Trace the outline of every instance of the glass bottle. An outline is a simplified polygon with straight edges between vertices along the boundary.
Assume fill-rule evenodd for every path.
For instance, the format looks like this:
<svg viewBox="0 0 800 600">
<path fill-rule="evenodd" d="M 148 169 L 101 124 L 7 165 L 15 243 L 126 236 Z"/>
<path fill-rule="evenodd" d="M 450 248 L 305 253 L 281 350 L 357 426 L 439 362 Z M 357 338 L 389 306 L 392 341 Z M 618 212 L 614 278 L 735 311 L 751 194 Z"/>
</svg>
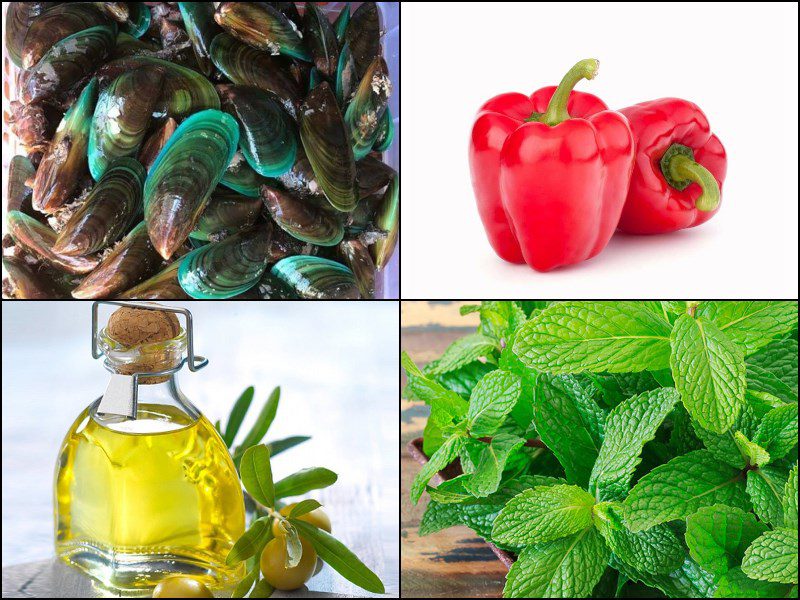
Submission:
<svg viewBox="0 0 800 600">
<path fill-rule="evenodd" d="M 194 371 L 208 362 L 193 355 L 191 333 L 183 329 L 172 339 L 126 347 L 110 336 L 106 327 L 97 333 L 95 304 L 96 358 L 104 353 L 106 368 L 112 372 L 112 383 L 104 396 L 96 400 L 79 415 L 64 439 L 55 472 L 55 540 L 57 556 L 107 587 L 125 591 L 147 590 L 168 575 L 185 574 L 216 588 L 232 585 L 244 575 L 242 563 L 234 567 L 225 564 L 226 556 L 245 528 L 245 509 L 240 482 L 228 449 L 214 427 L 180 391 L 175 374 L 187 361 Z M 129 410 L 108 412 L 111 399 L 130 401 Z M 186 314 L 189 330 L 192 316 L 184 309 L 158 308 Z M 141 303 L 114 303 L 144 308 Z M 183 358 L 189 345 L 189 359 Z"/>
</svg>

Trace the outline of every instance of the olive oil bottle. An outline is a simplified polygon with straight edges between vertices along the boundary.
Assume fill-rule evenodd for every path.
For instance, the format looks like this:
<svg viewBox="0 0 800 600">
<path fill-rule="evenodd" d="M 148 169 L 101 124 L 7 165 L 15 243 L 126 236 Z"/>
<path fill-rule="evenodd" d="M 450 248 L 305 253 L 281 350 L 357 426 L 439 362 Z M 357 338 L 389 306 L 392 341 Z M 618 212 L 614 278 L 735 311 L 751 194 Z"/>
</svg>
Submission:
<svg viewBox="0 0 800 600">
<path fill-rule="evenodd" d="M 130 415 L 102 412 L 108 408 L 100 397 L 80 414 L 65 437 L 57 462 L 54 489 L 56 553 L 61 559 L 111 589 L 130 592 L 145 591 L 169 575 L 184 574 L 217 588 L 234 584 L 244 575 L 242 563 L 235 567 L 226 565 L 226 556 L 245 529 L 245 507 L 240 482 L 228 449 L 215 429 L 178 389 L 174 372 L 180 367 L 182 350 L 186 348 L 186 334 L 182 331 L 176 338 L 136 346 L 134 353 L 114 341 L 105 329 L 99 333 L 107 367 L 114 373 L 148 373 L 148 377 L 138 377 Z"/>
</svg>

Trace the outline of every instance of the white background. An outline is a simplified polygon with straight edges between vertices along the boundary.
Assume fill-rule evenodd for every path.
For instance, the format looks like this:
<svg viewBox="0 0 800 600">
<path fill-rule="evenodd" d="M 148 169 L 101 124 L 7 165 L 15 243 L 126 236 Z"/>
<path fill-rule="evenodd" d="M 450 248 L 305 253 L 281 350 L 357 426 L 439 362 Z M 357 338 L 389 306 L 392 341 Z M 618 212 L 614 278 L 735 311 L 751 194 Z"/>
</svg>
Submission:
<svg viewBox="0 0 800 600">
<path fill-rule="evenodd" d="M 405 239 L 401 264 L 401 286 L 403 298 L 516 297 L 619 298 L 697 297 L 797 298 L 797 237 L 797 3 L 667 3 L 453 3 L 405 2 L 401 7 L 404 132 L 402 228 Z M 489 246 L 477 213 L 468 170 L 467 149 L 474 115 L 483 102 L 500 93 L 515 91 L 527 94 L 547 85 L 556 85 L 572 65 L 582 58 L 598 58 L 601 70 L 594 80 L 580 82 L 575 89 L 597 95 L 613 109 L 667 96 L 686 98 L 700 105 L 729 154 L 720 211 L 708 222 L 696 228 L 662 236 L 614 236 L 605 251 L 589 261 L 547 274 L 501 261 Z"/>
</svg>

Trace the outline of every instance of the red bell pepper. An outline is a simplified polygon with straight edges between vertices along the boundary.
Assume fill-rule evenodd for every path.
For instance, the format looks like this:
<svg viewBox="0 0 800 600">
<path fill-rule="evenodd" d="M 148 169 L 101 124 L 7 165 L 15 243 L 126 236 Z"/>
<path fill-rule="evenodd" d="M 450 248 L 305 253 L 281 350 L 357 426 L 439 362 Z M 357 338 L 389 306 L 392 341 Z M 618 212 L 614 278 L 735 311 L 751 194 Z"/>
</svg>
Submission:
<svg viewBox="0 0 800 600">
<path fill-rule="evenodd" d="M 591 258 L 603 249 L 615 230 L 623 205 L 633 164 L 633 138 L 626 120 L 620 113 L 609 111 L 604 103 L 593 95 L 571 92 L 574 85 L 583 78 L 592 79 L 597 73 L 598 61 L 591 59 L 580 62 L 571 69 L 557 88 L 543 88 L 529 97 L 516 93 L 499 95 L 488 102 L 480 109 L 473 128 L 469 154 L 473 185 L 481 218 L 492 246 L 500 257 L 514 263 L 526 262 L 536 270 L 545 271 Z"/>
<path fill-rule="evenodd" d="M 620 110 L 628 119 L 636 141 L 636 158 L 627 200 L 618 227 L 620 231 L 637 234 L 653 234 L 670 232 L 696 226 L 707 221 L 719 210 L 722 186 L 726 172 L 726 153 L 719 139 L 711 133 L 707 118 L 696 104 L 672 97 L 638 104 Z"/>
</svg>

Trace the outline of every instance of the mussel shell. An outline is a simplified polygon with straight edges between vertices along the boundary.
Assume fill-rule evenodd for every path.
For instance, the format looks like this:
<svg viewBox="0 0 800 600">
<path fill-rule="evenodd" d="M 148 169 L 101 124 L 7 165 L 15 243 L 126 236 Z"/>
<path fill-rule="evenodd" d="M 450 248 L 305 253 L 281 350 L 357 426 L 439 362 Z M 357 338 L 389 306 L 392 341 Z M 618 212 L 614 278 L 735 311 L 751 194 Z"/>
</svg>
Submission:
<svg viewBox="0 0 800 600">
<path fill-rule="evenodd" d="M 375 225 L 379 229 L 387 232 L 387 236 L 379 240 L 370 248 L 377 268 L 382 270 L 388 264 L 397 243 L 399 228 L 399 177 L 395 176 L 387 189 L 377 210 Z"/>
<path fill-rule="evenodd" d="M 341 211 L 351 211 L 358 201 L 355 160 L 346 127 L 334 95 L 328 83 L 324 82 L 311 91 L 302 105 L 299 118 L 300 136 L 307 156 L 312 166 L 316 179 L 332 206 Z"/>
<path fill-rule="evenodd" d="M 164 71 L 163 90 L 154 108 L 154 117 L 159 118 L 166 116 L 177 118 L 185 117 L 205 109 L 219 109 L 220 104 L 218 95 L 212 83 L 205 77 L 196 71 L 172 62 L 149 56 L 138 55 L 112 60 L 96 71 L 102 87 L 106 86 L 122 74 L 144 66 L 161 67 Z"/>
<path fill-rule="evenodd" d="M 345 40 L 349 43 L 356 65 L 357 79 L 360 80 L 373 60 L 381 54 L 380 34 L 380 17 L 376 2 L 365 2 L 356 9 L 352 15 L 345 34 Z"/>
<path fill-rule="evenodd" d="M 59 3 L 53 2 L 11 2 L 8 6 L 6 17 L 6 49 L 11 60 L 18 67 L 23 68 L 22 55 L 25 39 L 30 27 L 37 17 Z"/>
<path fill-rule="evenodd" d="M 377 141 L 382 119 L 387 107 L 388 99 L 391 93 L 391 84 L 388 73 L 388 68 L 383 57 L 377 57 L 370 65 L 346 111 L 344 119 L 348 127 L 356 160 L 360 160 L 370 152 Z"/>
<path fill-rule="evenodd" d="M 52 299 L 66 299 L 70 297 L 67 287 L 60 281 L 58 276 L 45 267 L 33 265 L 21 258 L 14 256 L 3 256 L 2 261 L 4 267 L 13 285 L 14 292 L 12 296 L 16 299 L 43 300 Z"/>
<path fill-rule="evenodd" d="M 220 241 L 231 235 L 252 227 L 256 222 L 262 211 L 263 205 L 260 198 L 252 198 L 218 187 L 213 193 L 190 238 L 215 242 Z"/>
<path fill-rule="evenodd" d="M 33 187 L 33 206 L 38 211 L 51 213 L 65 204 L 73 194 L 87 170 L 87 150 L 89 142 L 91 122 L 97 94 L 97 79 L 93 80 L 86 86 L 78 99 L 66 113 L 55 134 L 53 139 L 38 168 Z"/>
<path fill-rule="evenodd" d="M 296 25 L 281 12 L 267 3 L 239 2 L 221 2 L 215 15 L 216 22 L 229 33 L 241 41 L 255 48 L 273 55 L 281 54 L 304 61 L 311 61 L 310 56 Z"/>
<path fill-rule="evenodd" d="M 346 107 L 350 101 L 359 83 L 357 78 L 355 61 L 348 43 L 346 41 L 341 50 L 338 61 L 336 74 L 335 89 L 337 100 L 342 108 Z"/>
<path fill-rule="evenodd" d="M 395 125 L 391 110 L 387 107 L 380 121 L 378 132 L 373 149 L 376 152 L 382 153 L 388 151 L 394 141 L 395 131 Z"/>
<path fill-rule="evenodd" d="M 242 293 L 253 287 L 259 280 L 266 269 L 271 233 L 270 227 L 263 222 L 253 229 L 233 235 L 219 243 L 210 244 L 194 250 L 181 259 L 178 278 L 181 286 L 187 294 L 196 299 L 221 299 L 230 298 Z"/>
<path fill-rule="evenodd" d="M 195 114 L 185 120 L 167 142 L 149 172 L 144 188 L 145 208 L 145 218 L 153 245 L 165 259 L 169 259 L 186 239 L 194 228 L 207 203 L 210 196 L 224 174 L 235 153 L 239 136 L 238 125 L 232 117 L 218 110 L 207 110 Z"/>
<path fill-rule="evenodd" d="M 286 300 L 301 299 L 298 294 L 281 280 L 274 276 L 269 272 L 265 272 L 258 284 L 252 288 L 247 293 L 251 299 L 270 300 Z"/>
<path fill-rule="evenodd" d="M 270 2 L 270 4 L 279 10 L 293 23 L 297 26 L 301 25 L 302 19 L 298 10 L 295 2 Z"/>
<path fill-rule="evenodd" d="M 130 16 L 129 2 L 95 2 L 94 4 L 103 10 L 114 20 L 119 23 L 126 23 Z"/>
<path fill-rule="evenodd" d="M 296 117 L 301 92 L 297 81 L 289 75 L 288 63 L 284 59 L 266 54 L 238 41 L 230 35 L 222 32 L 213 39 L 210 49 L 210 57 L 216 67 L 234 84 L 252 86 L 271 93 L 292 117 Z"/>
<path fill-rule="evenodd" d="M 222 109 L 236 119 L 240 127 L 240 145 L 241 151 L 247 161 L 256 172 L 265 177 L 275 177 L 290 170 L 295 160 L 297 152 L 297 143 L 296 124 L 279 103 L 262 90 L 251 86 L 222 85 L 217 87 L 222 100 Z"/>
<path fill-rule="evenodd" d="M 88 275 L 71 294 L 75 299 L 87 299 L 110 298 L 129 289 L 153 275 L 163 261 L 151 244 L 145 223 L 141 222 L 104 258 L 98 268 Z"/>
<path fill-rule="evenodd" d="M 161 49 L 160 45 L 150 41 L 136 38 L 125 32 L 118 33 L 114 51 L 112 55 L 112 60 L 134 56 L 157 52 Z"/>
<path fill-rule="evenodd" d="M 162 271 L 150 278 L 128 290 L 119 296 L 120 299 L 161 300 L 186 300 L 191 299 L 181 287 L 178 281 L 178 272 L 180 265 L 180 261 L 174 261 Z"/>
<path fill-rule="evenodd" d="M 52 229 L 19 211 L 12 211 L 7 214 L 7 224 L 9 233 L 15 241 L 25 250 L 59 270 L 73 274 L 81 275 L 89 273 L 99 265 L 100 260 L 96 257 L 70 257 L 57 254 L 53 250 L 56 238 L 56 234 Z"/>
<path fill-rule="evenodd" d="M 128 2 L 129 13 L 128 17 L 122 27 L 125 32 L 137 39 L 142 37 L 149 30 L 151 23 L 151 13 L 148 7 L 142 2 Z"/>
<path fill-rule="evenodd" d="M 213 2 L 179 2 L 178 5 L 200 69 L 207 76 L 211 76 L 215 67 L 210 58 L 210 46 L 214 37 L 223 30 L 215 23 Z"/>
<path fill-rule="evenodd" d="M 102 25 L 86 29 L 61 40 L 51 47 L 33 68 L 23 72 L 20 77 L 20 99 L 26 104 L 49 99 L 57 94 L 67 92 L 77 83 L 91 74 L 110 54 L 114 48 L 116 37 L 116 28 L 111 25 Z"/>
<path fill-rule="evenodd" d="M 294 197 L 288 192 L 270 186 L 262 186 L 261 195 L 264 205 L 280 228 L 296 239 L 321 246 L 334 246 L 342 240 L 344 233 L 343 225 L 337 216 L 313 204 L 309 201 Z"/>
<path fill-rule="evenodd" d="M 357 162 L 357 169 L 360 199 L 382 191 L 392 180 L 396 173 L 394 169 L 371 155 L 368 155 Z"/>
<path fill-rule="evenodd" d="M 166 144 L 169 139 L 177 129 L 177 124 L 176 120 L 170 117 L 163 121 L 151 135 L 142 143 L 138 158 L 148 172 L 158 155 Z"/>
<path fill-rule="evenodd" d="M 143 66 L 118 77 L 100 93 L 92 122 L 88 152 L 89 170 L 96 181 L 103 175 L 112 160 L 122 157 L 136 157 L 149 127 L 153 110 L 161 91 L 165 73 L 161 67 L 153 66 Z"/>
<path fill-rule="evenodd" d="M 40 103 L 26 105 L 18 101 L 12 101 L 9 105 L 10 110 L 9 121 L 10 130 L 18 137 L 20 142 L 30 154 L 42 154 L 46 151 L 55 132 L 56 127 L 63 117 L 63 111 L 59 111 L 57 107 L 48 104 Z"/>
<path fill-rule="evenodd" d="M 86 2 L 70 2 L 53 7 L 35 19 L 31 25 L 26 36 L 22 51 L 22 65 L 24 69 L 29 69 L 36 65 L 39 61 L 57 42 L 86 29 L 101 25 L 112 25 L 113 21 L 101 10 L 92 3 Z"/>
<path fill-rule="evenodd" d="M 36 170 L 28 157 L 21 155 L 17 155 L 11 158 L 8 173 L 7 202 L 7 211 L 21 211 L 33 217 L 32 198 L 32 190 L 29 186 L 36 174 Z"/>
<path fill-rule="evenodd" d="M 105 173 L 92 189 L 84 202 L 72 216 L 58 237 L 53 251 L 57 253 L 72 256 L 83 256 L 100 251 L 121 238 L 129 229 L 134 219 L 142 213 L 142 190 L 146 175 L 144 167 L 135 159 L 128 157 L 122 157 L 113 161 Z"/>
<path fill-rule="evenodd" d="M 310 51 L 315 66 L 322 75 L 331 80 L 335 77 L 338 63 L 339 45 L 334 29 L 327 17 L 317 6 L 315 2 L 307 2 L 303 21 L 304 27 L 304 39 Z"/>
<path fill-rule="evenodd" d="M 351 16 L 351 2 L 346 2 L 340 13 L 337 17 L 333 25 L 340 48 L 345 43 L 345 39 L 347 28 L 349 24 Z"/>
<path fill-rule="evenodd" d="M 224 186 L 229 188 L 245 196 L 258 199 L 260 187 L 265 184 L 269 184 L 274 181 L 264 177 L 256 172 L 247 161 L 241 152 L 236 152 L 224 175 L 220 182 Z"/>
<path fill-rule="evenodd" d="M 375 278 L 376 268 L 369 251 L 363 243 L 357 239 L 342 241 L 339 247 L 339 251 L 342 256 L 343 262 L 354 273 L 359 290 L 362 299 L 372 299 L 375 295 Z"/>
<path fill-rule="evenodd" d="M 301 146 L 298 151 L 296 160 L 290 171 L 276 178 L 282 187 L 301 199 L 315 198 L 314 199 L 324 198 L 323 192 L 317 180 L 310 162 Z"/>
<path fill-rule="evenodd" d="M 274 265 L 271 270 L 271 274 L 281 280 L 299 295 L 302 299 L 358 299 L 360 295 L 354 274 L 345 266 L 329 259 L 313 256 L 298 255 L 285 258 Z"/>
</svg>

